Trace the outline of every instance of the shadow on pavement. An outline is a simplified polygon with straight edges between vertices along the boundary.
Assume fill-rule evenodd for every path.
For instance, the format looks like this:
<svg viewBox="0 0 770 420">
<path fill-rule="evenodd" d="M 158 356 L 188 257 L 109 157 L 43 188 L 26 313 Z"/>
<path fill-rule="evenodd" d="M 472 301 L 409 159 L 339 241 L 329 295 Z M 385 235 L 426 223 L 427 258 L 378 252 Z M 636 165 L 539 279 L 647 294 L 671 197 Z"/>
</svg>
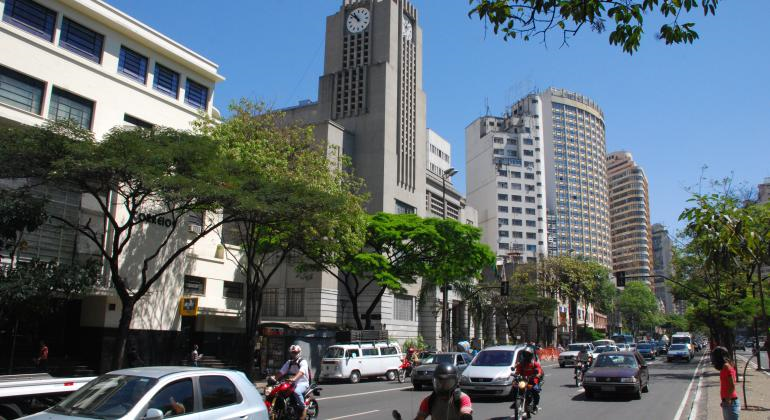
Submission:
<svg viewBox="0 0 770 420">
<path fill-rule="evenodd" d="M 625 403 L 630 401 L 634 399 L 633 394 L 613 393 L 595 393 L 591 399 L 586 399 L 584 392 L 579 394 L 572 397 L 572 401 L 592 401 L 615 402 L 621 402 Z"/>
</svg>

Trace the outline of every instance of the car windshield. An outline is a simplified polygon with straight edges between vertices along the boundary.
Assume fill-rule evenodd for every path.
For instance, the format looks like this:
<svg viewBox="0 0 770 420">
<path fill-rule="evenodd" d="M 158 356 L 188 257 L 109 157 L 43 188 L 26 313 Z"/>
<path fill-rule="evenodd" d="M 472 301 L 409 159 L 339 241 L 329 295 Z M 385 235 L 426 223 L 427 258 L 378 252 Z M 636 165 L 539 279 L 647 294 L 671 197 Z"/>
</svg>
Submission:
<svg viewBox="0 0 770 420">
<path fill-rule="evenodd" d="M 646 343 L 642 343 L 644 344 L 640 344 L 636 347 L 640 350 L 647 350 L 651 349 L 651 345 Z"/>
<path fill-rule="evenodd" d="M 598 357 L 596 363 L 595 361 L 594 367 L 614 367 L 633 368 L 637 368 L 638 364 L 634 357 L 630 355 L 616 354 L 603 354 Z"/>
<path fill-rule="evenodd" d="M 324 356 L 326 358 L 342 358 L 344 354 L 344 349 L 340 347 L 329 347 L 326 352 Z"/>
<path fill-rule="evenodd" d="M 509 366 L 512 364 L 514 353 L 513 351 L 499 350 L 486 350 L 480 352 L 474 359 L 472 363 L 473 366 Z"/>
<path fill-rule="evenodd" d="M 155 385 L 157 379 L 145 377 L 125 375 L 104 375 L 87 384 L 50 409 L 51 411 L 68 415 L 109 419 L 122 417 Z"/>
<path fill-rule="evenodd" d="M 613 346 L 601 346 L 596 348 L 596 353 L 599 353 L 611 351 L 617 351 L 617 347 Z"/>
<path fill-rule="evenodd" d="M 570 344 L 569 347 L 569 351 L 580 351 L 584 349 L 586 349 L 586 347 L 585 345 L 575 344 Z"/>
<path fill-rule="evenodd" d="M 670 350 L 682 350 L 686 349 L 686 346 L 683 344 L 674 344 L 670 346 Z"/>
<path fill-rule="evenodd" d="M 672 340 L 673 343 L 690 343 L 690 341 L 691 341 L 689 337 L 673 337 Z"/>
<path fill-rule="evenodd" d="M 450 354 L 436 354 L 430 356 L 428 360 L 423 363 L 426 364 L 444 364 L 442 363 L 454 364 L 454 355 Z"/>
</svg>

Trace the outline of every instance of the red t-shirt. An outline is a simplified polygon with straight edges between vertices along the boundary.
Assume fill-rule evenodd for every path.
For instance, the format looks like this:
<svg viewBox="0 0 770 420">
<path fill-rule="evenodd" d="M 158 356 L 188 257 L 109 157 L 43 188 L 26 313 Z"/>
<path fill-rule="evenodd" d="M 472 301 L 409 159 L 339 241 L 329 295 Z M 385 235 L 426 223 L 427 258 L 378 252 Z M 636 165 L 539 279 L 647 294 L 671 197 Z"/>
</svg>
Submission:
<svg viewBox="0 0 770 420">
<path fill-rule="evenodd" d="M 419 409 L 419 413 L 426 417 L 430 415 L 432 419 L 438 414 L 438 420 L 445 418 L 456 418 L 455 414 L 451 412 L 446 412 L 448 406 L 440 404 L 436 404 L 436 397 L 434 397 L 434 407 L 430 408 L 429 403 L 430 395 L 422 400 Z M 459 414 L 472 414 L 472 403 L 470 398 L 466 393 L 461 393 L 460 402 Z M 441 413 L 436 412 L 441 410 Z"/>
<path fill-rule="evenodd" d="M 720 393 L 721 399 L 733 399 L 738 397 L 737 392 L 735 387 L 736 379 L 736 373 L 735 369 L 731 366 L 726 364 L 720 371 Z M 733 386 L 732 394 L 728 392 L 730 378 L 732 378 Z"/>
<path fill-rule="evenodd" d="M 40 360 L 47 360 L 48 358 L 48 351 L 49 353 L 47 346 L 43 346 L 40 350 L 40 357 L 39 355 Z"/>
<path fill-rule="evenodd" d="M 535 361 L 528 364 L 520 363 L 516 365 L 515 373 L 523 376 L 527 378 L 537 375 L 542 375 L 543 372 L 540 363 Z M 539 378 L 535 377 L 533 383 L 537 384 L 539 382 Z"/>
</svg>

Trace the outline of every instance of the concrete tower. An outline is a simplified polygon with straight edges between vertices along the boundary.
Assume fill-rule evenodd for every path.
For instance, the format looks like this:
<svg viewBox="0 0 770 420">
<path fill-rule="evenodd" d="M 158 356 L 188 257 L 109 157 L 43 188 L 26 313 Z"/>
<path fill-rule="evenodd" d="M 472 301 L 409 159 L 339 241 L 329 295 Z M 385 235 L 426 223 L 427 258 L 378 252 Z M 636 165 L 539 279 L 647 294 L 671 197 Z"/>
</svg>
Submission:
<svg viewBox="0 0 770 420">
<path fill-rule="evenodd" d="M 343 151 L 352 157 L 356 173 L 364 179 L 371 198 L 368 209 L 372 212 L 409 213 L 424 215 L 426 155 L 425 95 L 422 89 L 422 32 L 418 24 L 418 12 L 408 1 L 345 0 L 337 13 L 327 17 L 324 74 L 320 77 L 318 101 L 286 110 L 289 118 L 303 122 L 316 124 L 332 122 L 344 130 Z"/>
</svg>

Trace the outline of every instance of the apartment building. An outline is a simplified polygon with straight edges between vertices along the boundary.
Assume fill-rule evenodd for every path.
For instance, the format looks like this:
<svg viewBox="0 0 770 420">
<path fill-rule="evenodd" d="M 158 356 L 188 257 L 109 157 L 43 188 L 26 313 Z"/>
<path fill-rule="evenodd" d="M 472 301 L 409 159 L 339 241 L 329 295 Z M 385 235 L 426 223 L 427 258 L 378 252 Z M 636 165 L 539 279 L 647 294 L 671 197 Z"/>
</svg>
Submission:
<svg viewBox="0 0 770 420">
<path fill-rule="evenodd" d="M 670 286 L 666 284 L 666 278 L 670 278 L 673 274 L 673 267 L 672 263 L 673 255 L 673 243 L 666 227 L 661 224 L 656 223 L 652 227 L 653 265 L 655 275 L 660 277 L 654 278 L 654 291 L 657 299 L 663 303 L 664 310 L 666 314 L 679 313 L 679 309 L 682 305 L 674 300 Z"/>
</svg>

